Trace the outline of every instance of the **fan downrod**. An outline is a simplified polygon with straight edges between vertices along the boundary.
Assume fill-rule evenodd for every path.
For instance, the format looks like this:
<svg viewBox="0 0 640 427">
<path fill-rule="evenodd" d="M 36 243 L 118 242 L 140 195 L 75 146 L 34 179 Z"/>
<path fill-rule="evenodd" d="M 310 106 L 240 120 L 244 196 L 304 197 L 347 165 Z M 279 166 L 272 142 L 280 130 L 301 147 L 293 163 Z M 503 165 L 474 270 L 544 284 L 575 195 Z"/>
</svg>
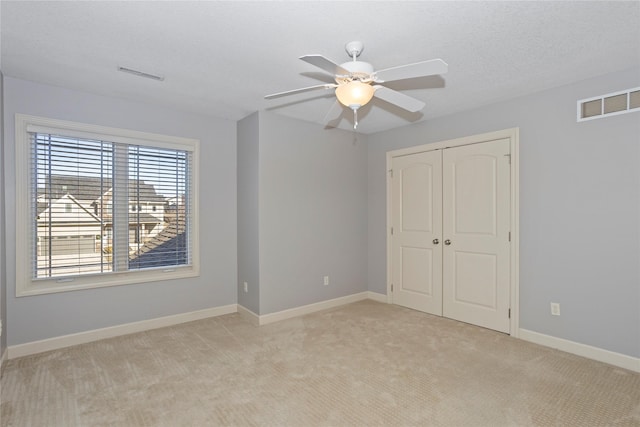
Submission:
<svg viewBox="0 0 640 427">
<path fill-rule="evenodd" d="M 348 42 L 345 46 L 345 49 L 349 56 L 350 57 L 355 61 L 358 56 L 360 55 L 364 48 L 364 46 L 363 42 L 359 41 L 350 41 L 352 42 Z"/>
</svg>

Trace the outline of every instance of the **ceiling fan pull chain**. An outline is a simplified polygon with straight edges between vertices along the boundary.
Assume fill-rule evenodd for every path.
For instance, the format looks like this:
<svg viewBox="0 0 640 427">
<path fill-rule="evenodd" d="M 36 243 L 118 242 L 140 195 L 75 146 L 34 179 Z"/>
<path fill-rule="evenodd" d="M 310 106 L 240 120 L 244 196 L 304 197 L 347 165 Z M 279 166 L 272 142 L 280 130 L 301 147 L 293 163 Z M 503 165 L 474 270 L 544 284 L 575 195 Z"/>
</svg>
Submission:
<svg viewBox="0 0 640 427">
<path fill-rule="evenodd" d="M 358 122 L 358 117 L 357 110 L 359 109 L 355 108 L 357 109 L 353 109 L 354 115 L 354 130 L 358 129 L 357 128 Z"/>
</svg>

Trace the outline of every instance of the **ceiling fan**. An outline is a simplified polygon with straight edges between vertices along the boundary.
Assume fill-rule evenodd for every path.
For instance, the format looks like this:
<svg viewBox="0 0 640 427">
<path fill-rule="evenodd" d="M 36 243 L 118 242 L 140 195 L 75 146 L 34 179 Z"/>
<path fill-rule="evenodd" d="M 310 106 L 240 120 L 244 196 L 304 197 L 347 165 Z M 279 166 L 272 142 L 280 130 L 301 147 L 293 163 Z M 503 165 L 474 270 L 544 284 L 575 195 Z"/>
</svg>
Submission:
<svg viewBox="0 0 640 427">
<path fill-rule="evenodd" d="M 321 84 L 267 95 L 264 99 L 270 99 L 318 89 L 334 89 L 337 100 L 325 118 L 325 123 L 329 122 L 342 113 L 341 104 L 351 109 L 354 113 L 354 130 L 358 126 L 357 113 L 358 109 L 369 102 L 374 96 L 410 112 L 420 111 L 425 106 L 424 102 L 391 89 L 380 84 L 387 82 L 446 73 L 449 65 L 439 58 L 375 71 L 371 64 L 356 60 L 365 47 L 361 41 L 353 41 L 345 44 L 345 49 L 352 61 L 341 64 L 336 63 L 319 54 L 307 55 L 298 58 L 333 75 L 336 83 Z"/>
</svg>

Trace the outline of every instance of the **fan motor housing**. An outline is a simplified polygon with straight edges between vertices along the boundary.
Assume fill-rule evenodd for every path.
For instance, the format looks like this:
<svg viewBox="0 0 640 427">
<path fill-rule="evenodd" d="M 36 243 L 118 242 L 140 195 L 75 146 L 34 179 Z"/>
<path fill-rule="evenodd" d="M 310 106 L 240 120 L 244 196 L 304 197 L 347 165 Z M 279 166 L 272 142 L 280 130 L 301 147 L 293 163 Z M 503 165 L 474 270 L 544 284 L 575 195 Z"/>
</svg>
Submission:
<svg viewBox="0 0 640 427">
<path fill-rule="evenodd" d="M 371 75 L 373 74 L 374 70 L 373 66 L 369 63 L 360 61 L 351 61 L 339 65 L 351 73 L 348 75 L 336 75 L 335 79 L 337 83 L 346 83 L 355 80 L 359 80 L 365 82 L 369 81 L 372 79 Z"/>
</svg>

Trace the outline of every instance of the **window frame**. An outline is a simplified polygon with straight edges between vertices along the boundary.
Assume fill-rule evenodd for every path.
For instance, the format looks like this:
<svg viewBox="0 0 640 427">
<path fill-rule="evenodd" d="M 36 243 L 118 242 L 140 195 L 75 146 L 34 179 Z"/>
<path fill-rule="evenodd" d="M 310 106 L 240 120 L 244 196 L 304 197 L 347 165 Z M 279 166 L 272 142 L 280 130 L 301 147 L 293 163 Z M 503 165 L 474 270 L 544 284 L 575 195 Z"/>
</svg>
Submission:
<svg viewBox="0 0 640 427">
<path fill-rule="evenodd" d="M 16 297 L 45 294 L 86 289 L 196 277 L 200 275 L 199 212 L 199 149 L 200 141 L 196 139 L 163 135 L 124 129 L 66 121 L 22 114 L 15 115 L 16 198 L 15 202 L 16 222 Z M 49 278 L 33 279 L 33 266 L 32 242 L 35 237 L 33 233 L 31 205 L 32 190 L 31 185 L 31 141 L 29 136 L 30 132 L 54 133 L 72 137 L 94 139 L 150 147 L 189 151 L 192 155 L 191 170 L 191 217 L 190 227 L 191 251 L 190 255 L 191 265 L 172 266 L 117 272 L 87 274 Z"/>
</svg>

